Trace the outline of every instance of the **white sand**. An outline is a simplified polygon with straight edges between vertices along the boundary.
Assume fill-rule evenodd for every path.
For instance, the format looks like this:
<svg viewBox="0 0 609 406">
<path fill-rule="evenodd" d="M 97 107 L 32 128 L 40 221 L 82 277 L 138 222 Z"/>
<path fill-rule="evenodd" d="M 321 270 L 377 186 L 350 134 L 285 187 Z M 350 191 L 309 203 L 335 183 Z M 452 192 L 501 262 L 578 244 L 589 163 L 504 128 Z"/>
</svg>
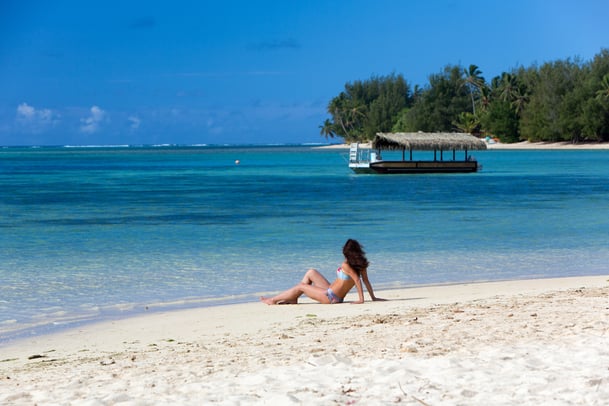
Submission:
<svg viewBox="0 0 609 406">
<path fill-rule="evenodd" d="M 435 405 L 564 404 L 605 405 L 609 398 L 609 275 L 603 276 L 426 287 L 379 292 L 391 301 L 362 304 L 322 305 L 305 302 L 299 305 L 273 306 L 255 303 L 153 314 L 119 321 L 90 325 L 57 334 L 26 339 L 0 348 L 0 404 L 80 404 L 84 405 L 199 404 L 392 404 Z"/>
</svg>

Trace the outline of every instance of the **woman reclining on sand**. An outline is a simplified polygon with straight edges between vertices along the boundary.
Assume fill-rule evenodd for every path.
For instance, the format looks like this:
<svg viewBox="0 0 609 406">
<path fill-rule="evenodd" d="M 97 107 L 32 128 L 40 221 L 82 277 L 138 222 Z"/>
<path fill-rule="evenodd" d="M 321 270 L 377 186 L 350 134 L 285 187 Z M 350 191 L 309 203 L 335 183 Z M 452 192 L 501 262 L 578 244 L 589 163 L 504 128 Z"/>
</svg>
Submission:
<svg viewBox="0 0 609 406">
<path fill-rule="evenodd" d="M 369 263 L 361 246 L 358 241 L 349 238 L 343 248 L 343 253 L 345 260 L 337 270 L 337 278 L 331 283 L 320 273 L 314 269 L 309 269 L 305 274 L 301 282 L 293 287 L 271 298 L 261 297 L 260 300 L 265 303 L 270 305 L 279 304 L 297 304 L 300 296 L 304 294 L 310 298 L 324 304 L 342 303 L 344 298 L 351 289 L 356 286 L 360 300 L 352 303 L 364 303 L 364 298 L 363 291 L 361 282 L 363 281 L 370 296 L 373 301 L 385 300 L 375 297 L 375 296 L 367 275 L 367 270 Z"/>
</svg>

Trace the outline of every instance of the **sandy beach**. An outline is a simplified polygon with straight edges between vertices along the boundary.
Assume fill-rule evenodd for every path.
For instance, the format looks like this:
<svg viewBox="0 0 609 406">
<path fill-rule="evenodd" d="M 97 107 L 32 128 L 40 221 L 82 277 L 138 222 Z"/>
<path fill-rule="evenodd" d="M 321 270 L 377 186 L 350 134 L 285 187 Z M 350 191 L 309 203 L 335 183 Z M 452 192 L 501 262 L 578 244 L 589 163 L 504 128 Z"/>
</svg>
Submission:
<svg viewBox="0 0 609 406">
<path fill-rule="evenodd" d="M 298 305 L 272 306 L 254 303 L 149 314 L 133 318 L 84 326 L 56 334 L 29 338 L 0 347 L 0 404 L 26 405 L 67 404 L 97 405 L 198 404 L 410 404 L 417 405 L 458 404 L 478 405 L 499 404 L 605 404 L 609 394 L 609 275 L 601 276 L 418 287 L 377 292 L 387 302 L 367 302 L 363 304 L 319 305 L 306 300 Z M 346 300 L 356 299 L 352 292 Z"/>
</svg>

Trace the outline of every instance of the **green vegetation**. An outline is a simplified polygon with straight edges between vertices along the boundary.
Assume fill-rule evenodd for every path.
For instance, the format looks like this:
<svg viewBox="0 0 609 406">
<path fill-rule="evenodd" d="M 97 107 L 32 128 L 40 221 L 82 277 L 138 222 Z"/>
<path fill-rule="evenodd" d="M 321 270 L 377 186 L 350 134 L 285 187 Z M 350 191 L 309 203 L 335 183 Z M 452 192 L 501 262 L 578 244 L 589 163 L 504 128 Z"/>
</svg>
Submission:
<svg viewBox="0 0 609 406">
<path fill-rule="evenodd" d="M 568 59 L 545 63 L 541 66 L 521 67 L 501 74 L 487 84 L 478 65 L 466 67 L 448 65 L 439 73 L 429 75 L 429 84 L 422 88 L 417 86 L 413 89 L 402 75 L 374 76 L 369 79 L 346 84 L 344 91 L 330 101 L 327 110 L 331 117 L 320 126 L 321 134 L 326 137 L 342 137 L 347 142 L 371 140 L 377 132 L 458 131 L 499 138 L 503 142 L 516 142 L 521 140 L 554 142 L 565 141 L 576 143 L 583 142 L 609 141 L 609 49 L 604 49 L 589 62 Z"/>
</svg>

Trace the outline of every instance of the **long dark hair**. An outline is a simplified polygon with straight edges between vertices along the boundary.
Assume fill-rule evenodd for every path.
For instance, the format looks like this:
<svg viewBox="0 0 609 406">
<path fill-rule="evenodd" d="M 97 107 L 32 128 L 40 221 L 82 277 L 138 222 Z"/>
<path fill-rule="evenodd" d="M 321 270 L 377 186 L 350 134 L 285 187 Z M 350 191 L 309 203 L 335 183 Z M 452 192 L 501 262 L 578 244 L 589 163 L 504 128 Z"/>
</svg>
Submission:
<svg viewBox="0 0 609 406">
<path fill-rule="evenodd" d="M 366 270 L 369 266 L 369 262 L 367 259 L 363 248 L 357 240 L 352 239 L 348 239 L 343 248 L 343 254 L 347 262 L 359 275 L 362 270 Z"/>
</svg>

